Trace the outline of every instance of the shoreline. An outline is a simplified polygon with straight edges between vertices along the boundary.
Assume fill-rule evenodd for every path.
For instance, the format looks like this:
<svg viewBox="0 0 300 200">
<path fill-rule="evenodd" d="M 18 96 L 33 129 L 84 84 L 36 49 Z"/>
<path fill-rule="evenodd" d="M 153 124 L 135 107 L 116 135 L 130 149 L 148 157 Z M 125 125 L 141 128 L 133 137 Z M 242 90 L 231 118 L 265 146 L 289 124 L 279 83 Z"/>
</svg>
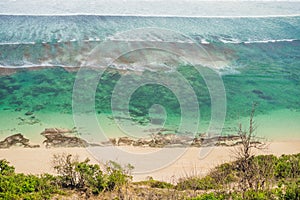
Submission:
<svg viewBox="0 0 300 200">
<path fill-rule="evenodd" d="M 234 156 L 232 152 L 235 147 L 226 147 L 218 146 L 211 148 L 208 154 L 202 158 L 198 156 L 201 151 L 205 151 L 209 147 L 202 147 L 198 148 L 194 147 L 188 147 L 184 153 L 177 159 L 172 160 L 172 162 L 167 163 L 158 170 L 146 171 L 142 174 L 141 166 L 152 165 L 156 168 L 155 163 L 163 162 L 165 157 L 158 154 L 158 157 L 154 160 L 149 159 L 148 155 L 151 156 L 153 152 L 158 152 L 163 149 L 170 152 L 175 152 L 179 148 L 166 148 L 136 147 L 123 146 L 121 147 L 117 147 L 117 149 L 127 153 L 125 157 L 118 157 L 122 154 L 114 154 L 115 146 L 113 151 L 106 147 L 100 147 L 82 148 L 78 147 L 70 148 L 52 148 L 48 149 L 43 147 L 39 148 L 27 148 L 15 147 L 8 149 L 0 149 L 0 158 L 8 160 L 16 168 L 16 172 L 28 174 L 39 174 L 46 173 L 55 174 L 51 162 L 53 155 L 65 153 L 79 156 L 79 161 L 89 158 L 91 163 L 99 163 L 95 158 L 96 156 L 91 154 L 91 151 L 99 152 L 100 158 L 102 153 L 103 159 L 100 163 L 105 163 L 105 161 L 112 160 L 124 164 L 130 164 L 134 166 L 137 164 L 139 169 L 133 170 L 133 181 L 141 181 L 151 177 L 157 180 L 169 182 L 175 182 L 181 178 L 191 175 L 197 175 L 201 176 L 206 174 L 214 167 L 225 162 L 229 162 L 234 160 Z M 255 155 L 270 154 L 277 156 L 284 154 L 294 154 L 300 152 L 300 140 L 291 140 L 286 142 L 280 142 L 276 141 L 269 143 L 268 148 L 255 151 Z M 138 153 L 143 159 L 135 160 Z M 140 169 L 139 173 L 135 172 Z"/>
<path fill-rule="evenodd" d="M 30 140 L 32 142 L 40 145 L 45 138 L 39 134 L 47 128 L 53 128 L 72 129 L 77 127 L 75 122 L 71 113 L 62 113 L 51 111 L 35 111 L 32 115 L 26 116 L 25 113 L 31 109 L 24 109 L 20 111 L 7 110 L 3 109 L 0 113 L 1 122 L 0 123 L 0 141 L 11 135 L 20 133 Z M 287 109 L 280 109 L 278 110 L 270 111 L 269 113 L 256 115 L 255 120 L 258 127 L 256 134 L 260 137 L 267 140 L 268 142 L 277 141 L 283 142 L 293 140 L 300 140 L 299 129 L 300 131 L 300 125 L 298 122 L 300 119 L 300 112 Z M 97 138 L 101 137 L 107 140 L 107 138 L 113 138 L 127 136 L 114 122 L 111 118 L 111 115 L 104 113 L 96 116 L 99 123 L 103 131 L 102 135 L 97 135 Z M 239 122 L 246 126 L 248 125 L 249 117 L 242 117 L 238 119 L 225 122 L 224 131 L 221 136 L 235 134 L 235 129 L 229 131 L 225 128 L 232 127 L 238 127 Z M 208 125 L 203 123 L 203 127 L 199 128 L 198 133 L 205 133 L 204 127 L 205 129 Z M 90 137 L 83 132 L 82 138 Z M 157 132 L 145 129 L 149 131 L 149 135 Z M 30 118 L 34 116 L 33 120 Z"/>
<path fill-rule="evenodd" d="M 30 66 L 31 65 L 23 67 L 18 67 L 0 66 L 0 76 L 9 76 L 19 72 L 21 72 L 25 70 L 29 71 L 33 71 L 45 69 L 49 69 L 62 68 L 68 72 L 70 73 L 74 72 L 78 72 L 80 68 L 81 67 L 61 66 L 49 65 L 45 66 L 41 65 L 36 65 Z"/>
</svg>

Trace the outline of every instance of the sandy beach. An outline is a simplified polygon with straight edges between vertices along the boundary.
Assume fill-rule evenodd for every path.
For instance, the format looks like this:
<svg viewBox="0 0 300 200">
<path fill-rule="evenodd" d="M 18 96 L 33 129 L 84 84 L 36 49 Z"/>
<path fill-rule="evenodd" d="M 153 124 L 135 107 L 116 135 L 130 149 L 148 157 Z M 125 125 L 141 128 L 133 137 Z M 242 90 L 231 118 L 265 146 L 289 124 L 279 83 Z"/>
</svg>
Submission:
<svg viewBox="0 0 300 200">
<path fill-rule="evenodd" d="M 150 176 L 155 179 L 170 182 L 175 182 L 180 178 L 192 175 L 205 175 L 211 169 L 217 165 L 230 161 L 233 161 L 235 158 L 232 152 L 235 147 L 213 147 L 209 149 L 208 153 L 204 154 L 205 148 L 187 148 L 179 158 L 172 160 L 168 163 L 164 163 L 164 156 L 151 160 L 148 155 L 154 154 L 153 152 L 162 151 L 158 148 L 138 147 L 124 147 L 124 146 L 117 149 L 126 153 L 127 157 L 120 158 L 118 154 L 113 152 L 115 151 L 104 147 L 96 147 L 98 152 L 101 152 L 104 159 L 100 162 L 104 162 L 107 157 L 118 162 L 122 162 L 127 161 L 134 165 L 134 161 L 141 165 L 133 172 L 133 180 L 136 181 L 143 180 Z M 5 159 L 15 166 L 17 172 L 29 174 L 55 173 L 51 162 L 54 154 L 66 153 L 79 156 L 79 160 L 83 160 L 88 157 L 91 161 L 91 163 L 99 163 L 95 158 L 94 151 L 90 149 L 80 148 L 53 148 L 49 149 L 45 148 L 36 148 L 34 149 L 18 147 L 12 147 L 14 148 L 0 150 L 0 159 Z M 292 154 L 300 152 L 300 140 L 294 140 L 296 141 L 275 142 L 269 143 L 267 149 L 256 151 L 255 154 L 273 154 L 277 156 L 284 154 Z M 148 165 L 159 166 L 159 162 L 163 163 L 159 169 L 155 170 L 142 171 L 140 166 L 147 165 L 151 170 L 151 166 Z M 181 148 L 170 148 L 166 151 L 167 153 L 174 152 Z M 134 160 L 136 154 L 142 155 L 142 159 Z"/>
</svg>

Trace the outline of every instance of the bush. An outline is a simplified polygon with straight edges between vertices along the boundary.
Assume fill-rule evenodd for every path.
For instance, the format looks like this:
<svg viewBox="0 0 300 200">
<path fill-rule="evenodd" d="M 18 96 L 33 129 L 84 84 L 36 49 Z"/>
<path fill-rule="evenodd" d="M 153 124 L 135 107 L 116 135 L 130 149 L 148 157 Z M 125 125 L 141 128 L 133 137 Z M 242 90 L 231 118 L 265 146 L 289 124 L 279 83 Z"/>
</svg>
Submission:
<svg viewBox="0 0 300 200">
<path fill-rule="evenodd" d="M 50 199 L 51 195 L 56 193 L 60 193 L 60 192 L 57 186 L 52 182 L 54 178 L 50 175 L 45 175 L 41 177 L 36 176 L 32 175 L 16 174 L 15 174 L 8 176 L 4 175 L 0 175 L 0 199 Z"/>
<path fill-rule="evenodd" d="M 224 186 L 230 183 L 237 181 L 238 178 L 237 177 L 235 168 L 234 163 L 225 163 L 216 167 L 209 173 L 210 177 L 212 177 L 217 184 L 220 185 Z"/>
<path fill-rule="evenodd" d="M 78 162 L 74 163 L 75 167 L 75 172 L 78 173 L 78 182 L 76 186 L 79 188 L 89 188 L 92 192 L 94 194 L 98 194 L 102 191 L 107 187 L 107 182 L 106 184 L 105 178 L 102 171 L 100 170 L 100 166 L 98 165 L 92 165 L 88 164 L 89 160 L 87 159 L 83 162 Z"/>
<path fill-rule="evenodd" d="M 0 160 L 0 175 L 10 175 L 14 174 L 15 170 L 16 169 L 12 166 L 10 166 L 8 161 L 4 160 Z"/>
<path fill-rule="evenodd" d="M 182 179 L 180 179 L 176 186 L 176 189 L 181 190 L 189 190 L 187 189 L 194 190 L 203 190 L 214 189 L 218 189 L 219 187 L 215 181 L 211 176 L 205 176 L 204 178 L 194 177 L 190 177 Z"/>
<path fill-rule="evenodd" d="M 297 182 L 295 181 L 296 182 L 291 182 L 287 183 L 285 190 L 285 192 L 283 192 L 281 197 L 286 200 L 293 199 L 300 199 L 300 178 Z"/>
<path fill-rule="evenodd" d="M 256 190 L 256 191 L 260 190 L 269 189 L 269 187 L 273 184 L 275 177 L 275 167 L 278 160 L 274 155 L 258 155 L 260 156 L 256 156 L 251 159 L 252 164 L 251 164 L 253 172 L 252 173 L 252 180 L 249 182 L 253 183 L 251 188 Z"/>
<path fill-rule="evenodd" d="M 194 198 L 188 199 L 191 200 L 220 200 L 224 199 L 221 195 L 217 195 L 213 193 L 207 193 L 209 194 L 204 194 L 200 196 Z"/>
<path fill-rule="evenodd" d="M 78 161 L 77 162 L 77 158 L 72 158 L 72 156 L 71 154 L 65 155 L 67 154 L 64 154 L 60 155 L 54 155 L 53 160 L 54 168 L 59 175 L 60 180 L 59 181 L 62 187 L 67 187 L 74 188 L 78 186 L 78 174 L 75 170 L 75 165 Z"/>
<path fill-rule="evenodd" d="M 107 179 L 107 188 L 105 188 L 109 191 L 111 191 L 117 188 L 119 189 L 122 186 L 128 183 L 128 181 L 132 179 L 132 178 L 129 174 L 133 167 L 130 165 L 126 166 L 123 170 L 122 166 L 115 162 L 111 161 L 109 161 L 106 165 L 106 170 L 105 168 Z"/>
<path fill-rule="evenodd" d="M 275 175 L 277 179 L 294 178 L 299 178 L 300 176 L 300 154 L 297 154 L 293 155 L 282 155 L 278 160 L 275 170 Z"/>
<path fill-rule="evenodd" d="M 268 192 L 264 191 L 259 191 L 249 190 L 245 192 L 244 195 L 244 199 L 253 200 L 269 200 L 270 198 L 270 194 Z"/>
<path fill-rule="evenodd" d="M 103 172 L 98 164 L 89 164 L 89 158 L 82 162 L 78 162 L 77 158 L 72 158 L 72 155 L 67 155 L 63 154 L 61 155 L 55 155 L 53 161 L 55 169 L 59 175 L 59 181 L 62 187 L 79 189 L 87 191 L 88 193 L 91 192 L 94 194 L 98 194 L 103 191 L 111 191 L 124 185 L 132 178 L 129 173 L 132 168 L 129 164 L 126 168 L 123 168 L 118 164 L 112 161 L 108 162 L 104 167 Z"/>
<path fill-rule="evenodd" d="M 134 184 L 139 185 L 147 185 L 151 187 L 152 188 L 170 189 L 175 188 L 173 187 L 175 186 L 170 183 L 165 182 L 161 181 L 154 180 L 151 176 L 149 179 L 145 181 L 137 182 Z"/>
</svg>

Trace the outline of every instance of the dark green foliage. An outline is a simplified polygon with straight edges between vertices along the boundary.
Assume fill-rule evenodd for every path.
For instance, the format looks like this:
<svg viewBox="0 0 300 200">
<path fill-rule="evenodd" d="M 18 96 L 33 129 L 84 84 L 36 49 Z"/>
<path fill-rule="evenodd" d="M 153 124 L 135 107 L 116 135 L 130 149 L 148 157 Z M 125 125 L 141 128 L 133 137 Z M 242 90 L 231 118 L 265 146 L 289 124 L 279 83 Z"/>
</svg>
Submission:
<svg viewBox="0 0 300 200">
<path fill-rule="evenodd" d="M 189 200 L 221 200 L 226 199 L 221 195 L 220 195 L 213 193 L 207 193 L 209 194 L 204 194 L 194 198 L 190 198 Z"/>
<path fill-rule="evenodd" d="M 14 173 L 14 167 L 8 165 L 8 162 L 4 160 L 0 161 L 1 165 L 0 184 L 0 199 L 49 199 L 54 194 L 61 193 L 58 188 L 56 184 L 56 178 L 52 176 L 47 174 L 40 176 L 17 174 Z"/>
<path fill-rule="evenodd" d="M 276 157 L 272 155 L 266 155 L 262 156 L 257 156 L 252 158 L 252 161 L 253 163 L 255 175 L 253 179 L 253 186 L 255 190 L 260 190 L 268 188 L 273 184 L 274 180 L 275 166 L 278 160 L 277 157 Z"/>
<path fill-rule="evenodd" d="M 179 181 L 176 186 L 176 189 L 181 190 L 185 190 L 189 189 L 194 190 L 202 190 L 217 189 L 219 188 L 219 184 L 218 186 L 216 182 L 212 177 L 208 175 L 203 178 L 195 177 L 190 177 L 179 180 Z"/>
<path fill-rule="evenodd" d="M 91 193 L 97 194 L 104 190 L 106 187 L 105 177 L 104 177 L 103 173 L 100 169 L 99 165 L 94 165 L 88 164 L 89 160 L 87 159 L 83 162 L 78 162 L 74 163 L 75 165 L 75 170 L 78 174 L 78 183 L 76 186 L 76 187 L 81 188 L 88 188 L 93 192 Z"/>
<path fill-rule="evenodd" d="M 62 194 L 60 189 L 64 188 L 71 189 L 77 189 L 81 191 L 85 191 L 88 195 L 91 193 L 98 194 L 104 191 L 108 191 L 119 190 L 132 179 L 129 173 L 133 168 L 130 164 L 124 168 L 120 165 L 114 162 L 108 162 L 104 167 L 102 172 L 99 165 L 95 164 L 90 164 L 88 159 L 80 163 L 76 158 L 74 158 L 70 155 L 64 155 L 58 156 L 56 155 L 54 159 L 55 169 L 60 176 L 56 177 L 46 174 L 39 176 L 19 174 L 14 174 L 14 167 L 10 166 L 6 160 L 0 160 L 0 199 L 50 199 L 53 194 Z"/>
<path fill-rule="evenodd" d="M 150 180 L 149 183 L 150 183 L 150 187 L 155 188 L 160 188 L 164 189 L 165 188 L 169 188 L 169 189 L 173 188 L 173 185 L 169 183 L 160 181 L 152 180 Z"/>
<path fill-rule="evenodd" d="M 300 199 L 300 179 L 292 181 L 285 180 L 281 180 L 278 185 L 278 189 L 277 187 L 275 191 L 274 189 L 275 196 L 279 198 L 278 199 L 286 200 L 293 199 Z"/>
<path fill-rule="evenodd" d="M 211 171 L 209 175 L 214 179 L 217 184 L 224 186 L 227 184 L 237 181 L 237 177 L 235 167 L 236 166 L 232 163 L 225 163 L 216 167 Z"/>
<path fill-rule="evenodd" d="M 225 163 L 220 165 L 215 168 L 206 176 L 202 178 L 193 176 L 191 177 L 181 179 L 176 186 L 177 189 L 182 190 L 190 189 L 193 190 L 204 190 L 213 189 L 217 190 L 227 186 L 226 185 L 234 182 L 237 181 L 237 172 L 235 168 L 235 163 Z"/>
<path fill-rule="evenodd" d="M 251 200 L 254 199 L 258 200 L 281 199 L 300 199 L 299 192 L 300 194 L 300 179 L 299 170 L 300 154 L 295 154 L 293 155 L 283 155 L 278 158 L 273 155 L 267 155 L 251 156 L 248 160 L 248 166 L 252 167 L 247 169 L 249 176 L 248 182 L 250 187 L 243 192 L 233 186 L 240 180 L 239 174 L 241 169 L 238 165 L 240 161 L 236 161 L 231 163 L 225 163 L 214 168 L 208 175 L 203 178 L 193 177 L 186 178 L 179 181 L 175 188 L 179 190 L 206 190 L 213 189 L 221 193 L 217 195 L 209 194 L 201 195 L 193 199 L 240 199 L 238 200 L 247 199 Z M 234 192 L 227 193 L 230 188 Z M 277 184 L 279 188 L 274 188 Z"/>
<path fill-rule="evenodd" d="M 297 178 L 300 177 L 300 152 L 299 154 L 291 155 L 282 155 L 282 156 L 278 158 L 278 161 L 276 165 L 275 171 L 275 175 L 277 179 L 293 178 Z"/>
<path fill-rule="evenodd" d="M 157 188 L 166 189 L 164 188 L 170 189 L 175 188 L 173 187 L 175 186 L 170 183 L 165 182 L 161 181 L 154 180 L 151 176 L 151 178 L 149 178 L 149 180 L 138 182 L 134 184 L 139 185 L 147 185 L 151 187 L 152 188 Z"/>
<path fill-rule="evenodd" d="M 300 198 L 300 178 L 297 182 L 293 182 L 287 183 L 286 189 L 285 190 L 285 194 L 283 195 L 283 199 L 292 199 L 299 200 Z"/>
<path fill-rule="evenodd" d="M 15 168 L 12 166 L 10 166 L 8 161 L 4 160 L 0 160 L 0 175 L 6 175 L 6 176 L 14 174 Z"/>
<path fill-rule="evenodd" d="M 52 176 L 48 175 L 45 175 L 40 177 L 32 175 L 16 174 L 8 176 L 0 176 L 0 199 L 50 199 L 51 195 L 58 193 L 61 193 L 58 188 L 55 184 L 55 180 Z"/>
<path fill-rule="evenodd" d="M 115 189 L 119 189 L 124 185 L 133 177 L 129 176 L 129 174 L 133 167 L 130 165 L 128 165 L 125 170 L 124 168 L 123 170 L 122 166 L 115 162 L 111 161 L 107 163 L 105 167 L 106 168 L 105 170 L 107 174 L 105 176 L 107 181 L 106 186 L 106 190 L 111 191 Z"/>
<path fill-rule="evenodd" d="M 244 199 L 253 200 L 266 200 L 271 199 L 270 194 L 268 191 L 260 191 L 262 190 L 257 191 L 251 190 L 247 190 L 249 191 L 246 191 L 244 195 Z"/>
<path fill-rule="evenodd" d="M 55 155 L 53 161 L 55 169 L 59 175 L 59 182 L 61 186 L 67 188 L 83 190 L 89 193 L 98 194 L 103 191 L 112 191 L 120 188 L 126 184 L 132 178 L 129 174 L 133 167 L 129 165 L 124 168 L 120 165 L 116 163 L 111 161 L 106 164 L 102 171 L 99 165 L 95 164 L 89 164 L 89 158 L 82 162 L 79 162 L 76 158 L 72 158 L 72 155 L 68 154 L 68 155 L 62 154 L 64 155 Z"/>
</svg>

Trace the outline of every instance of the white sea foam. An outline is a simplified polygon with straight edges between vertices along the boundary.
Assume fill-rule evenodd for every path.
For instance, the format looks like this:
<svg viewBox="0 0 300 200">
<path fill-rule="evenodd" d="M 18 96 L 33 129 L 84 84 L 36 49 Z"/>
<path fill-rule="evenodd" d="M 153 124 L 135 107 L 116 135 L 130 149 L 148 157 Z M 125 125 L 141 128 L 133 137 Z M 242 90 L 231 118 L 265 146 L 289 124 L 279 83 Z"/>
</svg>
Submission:
<svg viewBox="0 0 300 200">
<path fill-rule="evenodd" d="M 266 43 L 286 42 L 290 42 L 297 41 L 300 39 L 274 39 L 262 40 L 244 41 L 238 40 L 240 39 L 229 38 L 223 39 L 225 38 L 219 38 L 218 40 L 223 43 L 234 44 L 245 44 Z M 120 38 L 109 37 L 105 39 L 108 40 L 115 41 L 136 42 L 155 42 L 168 43 L 172 42 L 179 43 L 194 43 L 193 41 L 181 40 L 172 40 L 152 39 L 144 39 L 138 38 L 134 39 Z M 33 45 L 37 43 L 35 42 L 2 42 L 4 43 L 0 43 L 0 46 L 9 45 Z M 102 40 L 98 38 L 90 38 L 86 40 L 81 40 L 84 42 L 91 42 L 96 41 L 98 42 Z M 68 41 L 60 40 L 58 40 L 57 43 L 72 42 L 78 41 L 76 39 L 72 39 Z M 202 38 L 200 41 L 201 44 L 211 44 L 207 40 Z M 42 44 L 46 44 L 50 42 L 51 41 L 43 41 Z"/>
<path fill-rule="evenodd" d="M 273 18 L 292 17 L 300 17 L 300 14 L 285 14 L 279 15 L 281 14 L 263 15 L 175 15 L 155 14 L 107 14 L 87 13 L 71 13 L 65 14 L 67 13 L 51 14 L 37 14 L 17 13 L 0 13 L 0 16 L 41 16 L 45 17 L 58 16 L 56 17 L 63 16 L 61 17 L 68 16 L 84 16 L 115 17 L 148 17 L 161 18 L 159 17 L 168 18 Z"/>
<path fill-rule="evenodd" d="M 40 64 L 32 64 L 16 65 L 0 65 L 0 68 L 9 68 L 13 69 L 26 68 L 43 67 L 57 67 L 70 68 L 79 67 L 77 66 L 66 65 L 58 64 L 53 65 L 55 64 L 46 63 L 42 63 Z"/>
<path fill-rule="evenodd" d="M 42 64 L 38 65 L 32 64 L 29 64 L 25 65 L 16 65 L 18 66 L 10 65 L 5 66 L 7 65 L 0 65 L 0 68 L 13 68 L 11 69 L 25 68 L 40 67 L 52 67 L 55 65 L 44 65 Z"/>
<path fill-rule="evenodd" d="M 280 39 L 276 40 L 273 39 L 269 40 L 265 40 L 253 41 L 249 41 L 241 42 L 246 44 L 259 43 L 268 43 L 283 42 L 290 42 L 297 41 L 297 39 Z"/>
<path fill-rule="evenodd" d="M 8 45 L 34 45 L 38 43 L 34 42 L 0 42 L 0 46 L 3 45 L 1 46 Z M 56 41 L 58 42 L 56 43 L 72 42 L 78 41 L 76 39 L 72 39 L 68 41 L 67 41 L 60 39 Z M 84 41 L 88 41 L 86 42 L 93 41 L 102 41 L 99 39 L 94 39 L 90 40 L 82 40 Z M 43 41 L 40 43 L 45 44 L 50 43 L 50 41 Z"/>
<path fill-rule="evenodd" d="M 30 44 L 33 45 L 37 43 L 34 42 L 2 42 L 4 43 L 0 43 L 0 45 L 25 45 L 28 44 L 26 45 Z"/>
<path fill-rule="evenodd" d="M 207 40 L 203 39 L 202 38 L 200 43 L 203 44 L 210 44 Z"/>
<path fill-rule="evenodd" d="M 242 43 L 240 40 L 236 39 L 228 39 L 220 38 L 219 41 L 221 41 L 223 43 L 229 43 L 238 44 Z"/>
</svg>

